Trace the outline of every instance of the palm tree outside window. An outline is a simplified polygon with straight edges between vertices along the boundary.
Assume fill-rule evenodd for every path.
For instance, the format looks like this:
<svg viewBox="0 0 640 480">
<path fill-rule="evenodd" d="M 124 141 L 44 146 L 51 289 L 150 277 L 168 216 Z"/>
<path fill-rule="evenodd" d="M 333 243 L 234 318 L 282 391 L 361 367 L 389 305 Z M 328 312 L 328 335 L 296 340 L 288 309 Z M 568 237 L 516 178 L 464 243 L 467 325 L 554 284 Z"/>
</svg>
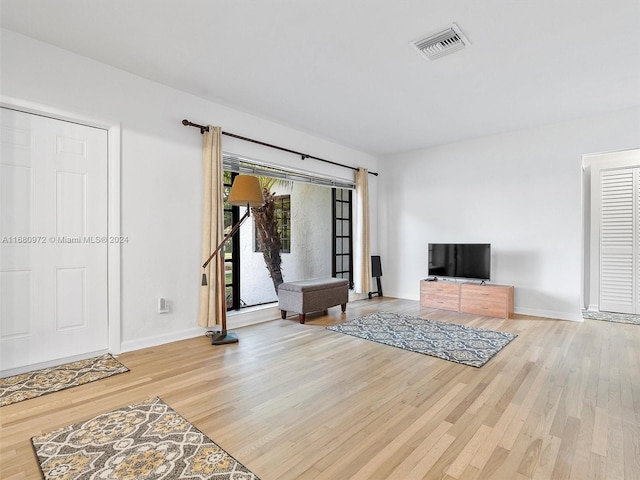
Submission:
<svg viewBox="0 0 640 480">
<path fill-rule="evenodd" d="M 278 226 L 278 233 L 280 234 L 281 248 L 281 253 L 291 253 L 291 199 L 290 195 L 280 195 L 275 197 L 274 201 L 275 209 L 275 214 Z M 254 252 L 262 252 L 258 233 L 256 228 L 254 228 Z"/>
</svg>

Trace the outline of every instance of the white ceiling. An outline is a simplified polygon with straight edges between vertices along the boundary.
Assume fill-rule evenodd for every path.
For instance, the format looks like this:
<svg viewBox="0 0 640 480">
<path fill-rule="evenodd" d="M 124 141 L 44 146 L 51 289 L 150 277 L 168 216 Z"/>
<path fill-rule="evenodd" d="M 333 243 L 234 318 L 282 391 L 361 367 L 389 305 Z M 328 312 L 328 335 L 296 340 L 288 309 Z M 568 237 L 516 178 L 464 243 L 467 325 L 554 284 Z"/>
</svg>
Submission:
<svg viewBox="0 0 640 480">
<path fill-rule="evenodd" d="M 269 0 L 1 0 L 1 26 L 141 76 L 376 155 L 382 155 L 575 118 L 640 105 L 640 0 Z M 455 21 L 473 45 L 434 62 L 422 57 L 409 45 L 411 41 L 439 31 Z M 190 119 L 204 122 L 216 119 Z"/>
</svg>

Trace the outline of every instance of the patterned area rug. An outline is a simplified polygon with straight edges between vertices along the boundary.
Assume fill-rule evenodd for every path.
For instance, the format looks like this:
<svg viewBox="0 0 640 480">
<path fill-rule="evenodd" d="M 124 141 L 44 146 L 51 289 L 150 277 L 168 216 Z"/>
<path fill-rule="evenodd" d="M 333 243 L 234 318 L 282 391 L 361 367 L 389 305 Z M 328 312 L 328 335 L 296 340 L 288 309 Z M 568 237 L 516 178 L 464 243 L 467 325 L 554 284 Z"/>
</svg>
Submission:
<svg viewBox="0 0 640 480">
<path fill-rule="evenodd" d="M 260 480 L 255 475 L 157 397 L 137 405 L 129 406 L 59 430 L 31 439 L 43 476 L 45 480 L 63 480 L 98 479 L 113 480 L 175 479 Z"/>
<path fill-rule="evenodd" d="M 640 325 L 640 315 L 627 314 L 608 312 L 595 312 L 586 310 L 582 310 L 582 315 L 584 319 L 590 319 L 613 322 L 618 323 L 622 323 Z"/>
<path fill-rule="evenodd" d="M 474 367 L 480 367 L 518 335 L 514 334 L 424 319 L 404 314 L 379 312 L 326 328 L 335 331 L 380 343 Z"/>
<path fill-rule="evenodd" d="M 101 356 L 22 374 L 0 379 L 0 407 L 79 385 L 85 384 L 117 374 L 130 371 L 110 354 L 105 354 Z"/>
</svg>

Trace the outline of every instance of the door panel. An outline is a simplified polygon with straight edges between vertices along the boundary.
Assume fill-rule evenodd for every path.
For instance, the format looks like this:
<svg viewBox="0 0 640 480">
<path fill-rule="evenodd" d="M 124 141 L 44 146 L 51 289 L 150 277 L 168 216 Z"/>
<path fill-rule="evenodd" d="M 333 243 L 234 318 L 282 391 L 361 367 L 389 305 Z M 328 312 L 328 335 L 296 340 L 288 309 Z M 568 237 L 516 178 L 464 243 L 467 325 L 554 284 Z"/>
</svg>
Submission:
<svg viewBox="0 0 640 480">
<path fill-rule="evenodd" d="M 600 310 L 614 312 L 631 314 L 636 313 L 635 298 L 637 278 L 637 269 L 634 265 L 637 254 L 637 226 L 636 222 L 638 198 L 636 194 L 639 170 L 630 168 L 606 171 L 601 172 L 601 216 L 600 227 L 601 231 L 600 246 L 601 259 L 600 272 Z"/>
<path fill-rule="evenodd" d="M 1 371 L 106 350 L 108 346 L 107 272 L 107 134 L 104 130 L 2 108 L 0 140 L 1 155 L 0 232 L 2 239 L 0 247 L 0 321 Z"/>
</svg>

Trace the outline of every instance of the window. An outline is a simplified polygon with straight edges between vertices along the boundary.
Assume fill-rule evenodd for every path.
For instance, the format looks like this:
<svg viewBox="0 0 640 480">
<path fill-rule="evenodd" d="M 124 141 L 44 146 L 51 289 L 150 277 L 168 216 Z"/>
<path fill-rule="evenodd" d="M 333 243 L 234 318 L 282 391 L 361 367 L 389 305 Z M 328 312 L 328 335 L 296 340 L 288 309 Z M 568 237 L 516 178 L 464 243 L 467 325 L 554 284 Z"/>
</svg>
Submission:
<svg viewBox="0 0 640 480">
<path fill-rule="evenodd" d="M 225 188 L 228 193 L 233 180 L 232 173 L 255 175 L 278 179 L 291 183 L 290 188 L 278 191 L 274 205 L 281 241 L 282 265 L 283 275 L 287 281 L 299 278 L 327 277 L 332 275 L 345 278 L 352 282 L 351 238 L 351 191 L 353 183 L 340 178 L 321 176 L 300 170 L 290 169 L 223 152 L 223 165 L 225 173 Z M 227 305 L 228 309 L 238 310 L 242 308 L 277 301 L 277 296 L 261 251 L 255 227 L 254 214 L 226 245 L 225 253 L 226 267 Z M 225 204 L 225 226 L 228 232 L 245 211 L 244 207 L 233 207 Z M 336 215 L 340 222 L 339 240 L 346 244 L 338 246 L 339 265 L 336 265 L 335 252 Z M 334 188 L 339 190 L 338 209 L 336 213 Z M 292 201 L 296 220 L 293 226 Z"/>
<path fill-rule="evenodd" d="M 341 189 L 333 188 L 332 193 L 333 227 L 332 264 L 332 273 L 333 277 L 338 278 L 348 279 L 351 289 L 353 286 L 353 259 L 352 252 L 353 248 L 352 233 L 352 190 L 348 189 Z"/>
<path fill-rule="evenodd" d="M 290 195 L 281 195 L 275 197 L 274 201 L 275 207 L 275 214 L 278 226 L 278 231 L 280 235 L 281 243 L 281 253 L 291 253 L 291 200 Z M 257 229 L 254 228 L 255 252 L 262 252 Z"/>
</svg>

